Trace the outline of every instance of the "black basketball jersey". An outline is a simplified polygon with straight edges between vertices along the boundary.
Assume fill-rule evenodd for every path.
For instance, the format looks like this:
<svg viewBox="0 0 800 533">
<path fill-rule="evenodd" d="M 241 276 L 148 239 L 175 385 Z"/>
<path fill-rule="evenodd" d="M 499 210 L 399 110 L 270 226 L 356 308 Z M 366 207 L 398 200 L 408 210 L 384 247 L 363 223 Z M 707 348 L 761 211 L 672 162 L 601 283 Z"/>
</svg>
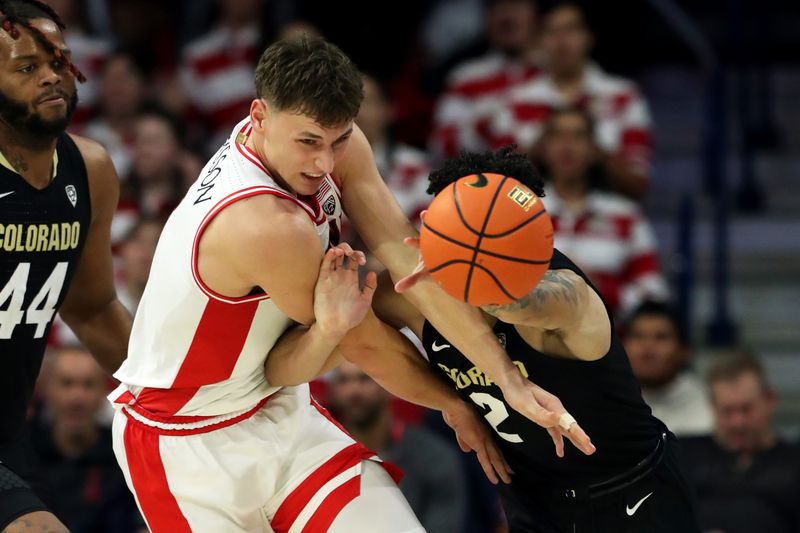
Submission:
<svg viewBox="0 0 800 533">
<path fill-rule="evenodd" d="M 658 442 L 660 425 L 642 399 L 640 388 L 633 374 L 620 340 L 614 332 L 609 352 L 602 358 L 592 362 L 573 360 L 543 354 L 528 345 L 512 325 L 498 321 L 493 329 L 501 344 L 524 376 L 558 397 L 590 437 L 597 450 L 592 456 L 586 456 L 565 440 L 565 458 L 557 458 L 552 440 L 547 431 L 513 410 L 504 400 L 499 388 L 428 323 L 424 325 L 422 341 L 432 365 L 453 382 L 461 398 L 476 405 L 497 434 L 497 441 L 514 473 L 511 490 L 532 490 L 564 485 L 588 485 L 607 479 L 632 467 L 650 453 Z M 585 275 L 565 256 L 556 250 L 549 269 L 569 269 L 586 279 Z"/>
<path fill-rule="evenodd" d="M 22 426 L 38 373 L 54 316 L 64 300 L 71 279 L 77 266 L 90 224 L 91 210 L 87 172 L 81 153 L 72 139 L 64 132 L 57 140 L 58 163 L 55 177 L 48 186 L 40 190 L 33 187 L 18 174 L 0 164 L 0 443 L 12 439 Z"/>
</svg>

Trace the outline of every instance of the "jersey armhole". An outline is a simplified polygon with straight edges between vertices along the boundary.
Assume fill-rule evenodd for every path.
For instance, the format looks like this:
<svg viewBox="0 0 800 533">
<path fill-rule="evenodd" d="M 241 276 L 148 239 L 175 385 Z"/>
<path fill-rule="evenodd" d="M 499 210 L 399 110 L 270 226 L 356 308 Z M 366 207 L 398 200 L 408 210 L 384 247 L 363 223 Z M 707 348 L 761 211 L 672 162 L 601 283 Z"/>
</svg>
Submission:
<svg viewBox="0 0 800 533">
<path fill-rule="evenodd" d="M 191 268 L 192 276 L 199 289 L 209 297 L 222 302 L 232 304 L 237 304 L 269 299 L 269 295 L 265 292 L 237 297 L 226 296 L 211 289 L 201 278 L 199 270 L 199 243 L 205 229 L 217 214 L 225 208 L 238 201 L 260 195 L 273 195 L 293 202 L 301 206 L 314 222 L 314 216 L 306 205 L 287 193 L 278 189 L 264 186 L 256 186 L 240 190 L 222 199 L 208 212 L 199 225 L 194 238 L 191 255 Z"/>
</svg>

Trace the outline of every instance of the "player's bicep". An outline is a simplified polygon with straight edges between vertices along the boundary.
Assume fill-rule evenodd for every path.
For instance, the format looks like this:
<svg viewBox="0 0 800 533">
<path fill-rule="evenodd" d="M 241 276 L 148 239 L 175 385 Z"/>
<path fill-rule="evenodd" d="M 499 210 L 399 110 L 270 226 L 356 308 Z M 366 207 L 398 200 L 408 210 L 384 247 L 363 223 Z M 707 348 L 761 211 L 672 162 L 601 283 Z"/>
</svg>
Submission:
<svg viewBox="0 0 800 533">
<path fill-rule="evenodd" d="M 418 254 L 403 244 L 403 238 L 417 234 L 415 230 L 400 208 L 397 202 L 378 172 L 369 144 L 361 131 L 356 127 L 342 160 L 337 162 L 336 174 L 342 179 L 343 208 L 357 232 L 367 246 L 394 276 L 409 274 L 417 264 Z"/>
<path fill-rule="evenodd" d="M 320 241 L 311 223 L 296 216 L 283 216 L 274 221 L 266 229 L 246 235 L 245 242 L 238 244 L 235 249 L 237 269 L 246 272 L 249 279 L 257 286 L 264 290 L 279 309 L 294 321 L 308 325 L 314 322 L 313 302 L 314 290 L 318 276 L 323 251 Z"/>
</svg>

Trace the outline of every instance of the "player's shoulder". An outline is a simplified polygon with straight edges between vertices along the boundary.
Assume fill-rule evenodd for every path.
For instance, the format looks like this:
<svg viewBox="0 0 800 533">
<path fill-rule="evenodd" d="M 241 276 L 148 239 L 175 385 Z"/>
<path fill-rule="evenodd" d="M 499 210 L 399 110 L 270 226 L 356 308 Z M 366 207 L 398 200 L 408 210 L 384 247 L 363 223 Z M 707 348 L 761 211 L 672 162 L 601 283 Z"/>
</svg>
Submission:
<svg viewBox="0 0 800 533">
<path fill-rule="evenodd" d="M 84 162 L 91 189 L 98 189 L 105 193 L 116 195 L 119 188 L 119 180 L 113 163 L 105 147 L 98 142 L 91 139 L 70 133 L 69 137 L 75 144 Z"/>
<path fill-rule="evenodd" d="M 239 200 L 228 206 L 215 217 L 218 226 L 222 227 L 221 235 L 226 235 L 239 246 L 244 246 L 243 249 L 254 250 L 273 245 L 303 245 L 310 241 L 318 241 L 315 228 L 306 211 L 297 203 L 284 197 L 271 194 L 260 194 Z"/>
<path fill-rule="evenodd" d="M 69 133 L 69 137 L 76 145 L 87 165 L 99 163 L 103 163 L 110 161 L 110 157 L 104 146 L 95 140 L 75 134 Z"/>
</svg>

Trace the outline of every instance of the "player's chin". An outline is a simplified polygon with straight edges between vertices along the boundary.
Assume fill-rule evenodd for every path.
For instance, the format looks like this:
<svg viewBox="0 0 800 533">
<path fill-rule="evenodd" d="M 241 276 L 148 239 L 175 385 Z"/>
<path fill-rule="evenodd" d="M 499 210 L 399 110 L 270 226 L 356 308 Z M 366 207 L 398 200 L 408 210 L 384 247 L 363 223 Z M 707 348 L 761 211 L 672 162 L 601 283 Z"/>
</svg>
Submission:
<svg viewBox="0 0 800 533">
<path fill-rule="evenodd" d="M 320 187 L 325 176 L 318 176 L 304 173 L 300 173 L 300 183 L 297 192 L 306 195 L 311 195 L 316 193 Z"/>
</svg>

